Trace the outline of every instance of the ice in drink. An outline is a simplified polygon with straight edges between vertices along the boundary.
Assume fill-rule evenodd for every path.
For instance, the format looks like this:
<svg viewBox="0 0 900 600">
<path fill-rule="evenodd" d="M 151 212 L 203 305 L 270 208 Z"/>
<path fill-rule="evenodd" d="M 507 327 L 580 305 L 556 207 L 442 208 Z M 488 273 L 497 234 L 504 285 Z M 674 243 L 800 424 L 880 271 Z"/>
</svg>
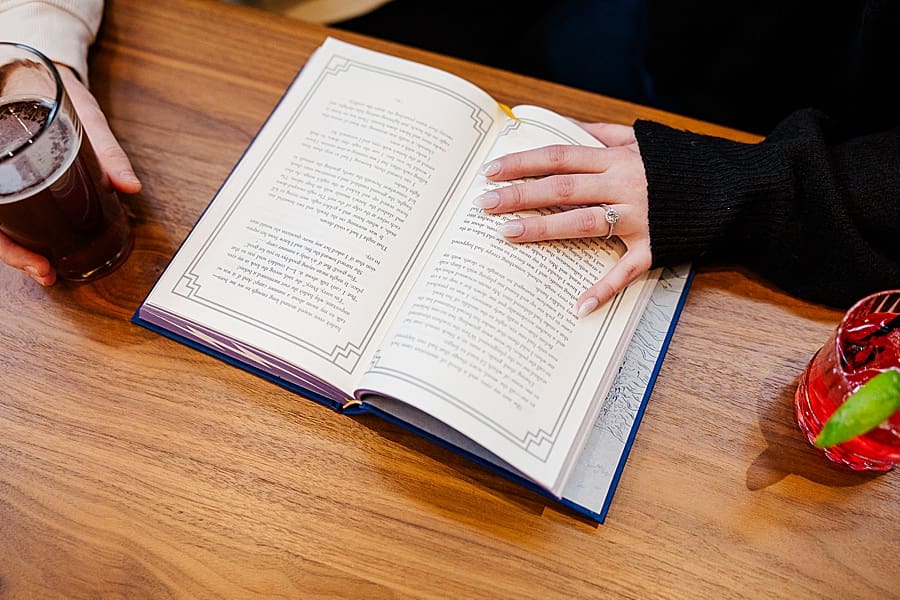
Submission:
<svg viewBox="0 0 900 600">
<path fill-rule="evenodd" d="M 795 397 L 797 417 L 800 427 L 812 443 L 830 416 L 851 393 L 874 376 L 889 369 L 900 369 L 900 290 L 873 296 L 861 301 L 848 312 L 832 336 L 815 355 L 802 375 Z M 879 426 L 851 440 L 824 450 L 829 459 L 857 470 L 887 470 L 900 463 L 900 411 Z"/>
</svg>

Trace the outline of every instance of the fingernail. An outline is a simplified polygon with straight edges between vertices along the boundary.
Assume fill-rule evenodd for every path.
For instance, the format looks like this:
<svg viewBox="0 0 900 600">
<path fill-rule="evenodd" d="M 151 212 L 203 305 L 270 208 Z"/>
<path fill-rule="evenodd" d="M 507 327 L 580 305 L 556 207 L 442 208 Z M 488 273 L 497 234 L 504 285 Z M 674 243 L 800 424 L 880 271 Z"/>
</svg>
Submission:
<svg viewBox="0 0 900 600">
<path fill-rule="evenodd" d="M 501 235 L 508 238 L 511 237 L 518 237 L 524 233 L 524 225 L 518 221 L 507 221 L 499 226 L 498 230 Z"/>
<path fill-rule="evenodd" d="M 501 166 L 498 161 L 490 161 L 482 166 L 480 170 L 480 174 L 484 176 L 491 176 L 499 173 Z"/>
<path fill-rule="evenodd" d="M 475 198 L 473 204 L 477 207 L 484 209 L 489 209 L 494 208 L 499 205 L 500 197 L 498 193 L 493 191 L 489 191 Z"/>
<path fill-rule="evenodd" d="M 586 316 L 592 312 L 598 307 L 598 303 L 597 299 L 593 297 L 588 297 L 581 305 L 577 307 L 577 314 L 578 318 L 582 318 Z"/>
<path fill-rule="evenodd" d="M 33 266 L 27 266 L 22 269 L 28 275 L 35 281 L 41 285 L 46 287 L 52 283 L 52 281 L 47 281 L 48 276 L 41 276 L 38 272 Z"/>
<path fill-rule="evenodd" d="M 124 170 L 119 173 L 119 178 L 124 182 L 134 183 L 136 184 L 140 182 L 136 175 L 132 171 L 128 170 Z"/>
</svg>

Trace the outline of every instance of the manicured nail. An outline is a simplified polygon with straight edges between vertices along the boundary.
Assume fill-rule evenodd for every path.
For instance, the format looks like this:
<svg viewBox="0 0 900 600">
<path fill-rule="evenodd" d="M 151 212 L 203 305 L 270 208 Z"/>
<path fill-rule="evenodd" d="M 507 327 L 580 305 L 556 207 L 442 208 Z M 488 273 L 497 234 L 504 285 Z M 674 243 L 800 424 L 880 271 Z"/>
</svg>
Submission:
<svg viewBox="0 0 900 600">
<path fill-rule="evenodd" d="M 25 266 L 23 270 L 29 275 L 33 277 L 40 277 L 37 270 L 32 266 L 28 265 L 30 266 Z"/>
<path fill-rule="evenodd" d="M 119 177 L 123 182 L 136 183 L 140 183 L 140 182 L 136 175 L 132 171 L 128 170 L 124 170 L 119 173 Z"/>
<path fill-rule="evenodd" d="M 501 235 L 508 238 L 513 237 L 517 237 L 523 234 L 525 229 L 523 224 L 519 221 L 507 221 L 499 226 L 498 230 Z"/>
<path fill-rule="evenodd" d="M 473 204 L 477 207 L 484 209 L 488 209 L 495 208 L 500 203 L 500 197 L 498 193 L 493 191 L 489 191 L 475 198 Z"/>
<path fill-rule="evenodd" d="M 501 166 L 498 161 L 490 161 L 482 166 L 480 170 L 480 174 L 487 177 L 497 174 L 500 170 Z"/>
<path fill-rule="evenodd" d="M 577 307 L 577 314 L 578 318 L 582 318 L 586 316 L 592 312 L 598 307 L 598 303 L 597 299 L 593 297 L 588 297 L 581 305 Z"/>
</svg>

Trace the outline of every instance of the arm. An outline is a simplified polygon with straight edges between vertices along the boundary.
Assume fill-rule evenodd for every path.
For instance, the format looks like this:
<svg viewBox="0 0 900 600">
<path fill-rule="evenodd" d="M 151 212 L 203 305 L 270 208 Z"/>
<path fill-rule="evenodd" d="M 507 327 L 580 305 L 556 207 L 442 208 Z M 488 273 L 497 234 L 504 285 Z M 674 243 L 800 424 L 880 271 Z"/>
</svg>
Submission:
<svg viewBox="0 0 900 600">
<path fill-rule="evenodd" d="M 105 117 L 86 85 L 87 79 L 87 53 L 89 45 L 94 41 L 102 16 L 103 0 L 52 0 L 44 1 L 0 0 L 0 39 L 24 43 L 40 50 L 60 66 L 60 73 L 67 91 L 97 154 L 100 162 L 115 189 L 125 193 L 134 193 L 140 190 L 141 185 L 134 173 L 129 160 L 111 132 Z M 52 285 L 57 277 L 47 259 L 16 244 L 0 233 L 0 260 L 12 267 L 23 270 L 42 285 Z"/>
<path fill-rule="evenodd" d="M 94 41 L 102 16 L 103 0 L 48 0 L 40 1 L 18 0 L 0 0 L 0 40 L 20 42 L 40 50 L 55 62 L 67 65 L 76 71 L 83 82 L 87 82 L 87 49 Z"/>
<path fill-rule="evenodd" d="M 856 136 L 844 136 L 839 125 L 818 112 L 803 110 L 788 116 L 761 144 L 749 145 L 678 131 L 651 122 L 639 121 L 634 127 L 648 177 L 649 229 L 654 265 L 704 258 L 733 261 L 749 266 L 789 292 L 811 300 L 837 306 L 847 306 L 870 292 L 900 286 L 900 133 L 900 128 Z"/>
<path fill-rule="evenodd" d="M 521 234 L 506 236 L 514 243 L 604 234 L 603 210 L 595 205 L 601 201 L 615 207 L 622 217 L 615 231 L 629 248 L 619 268 L 582 294 L 577 305 L 603 304 L 648 267 L 702 259 L 732 260 L 752 267 L 792 293 L 822 303 L 845 306 L 869 292 L 897 286 L 900 281 L 900 163 L 900 129 L 854 137 L 840 136 L 838 127 L 818 113 L 802 111 L 790 116 L 761 144 L 743 144 L 672 129 L 653 122 L 638 121 L 634 129 L 613 125 L 586 125 L 609 149 L 549 148 L 504 157 L 491 164 L 500 169 L 490 177 L 498 181 L 530 176 L 552 176 L 499 189 L 500 201 L 491 211 L 496 213 L 538 206 L 583 206 L 578 209 L 521 221 Z"/>
</svg>

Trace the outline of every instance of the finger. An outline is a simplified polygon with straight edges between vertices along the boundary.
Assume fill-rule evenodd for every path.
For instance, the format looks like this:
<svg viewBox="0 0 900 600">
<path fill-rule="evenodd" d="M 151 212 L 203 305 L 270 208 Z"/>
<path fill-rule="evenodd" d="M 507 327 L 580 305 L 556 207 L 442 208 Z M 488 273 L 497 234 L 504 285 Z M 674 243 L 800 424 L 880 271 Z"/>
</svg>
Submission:
<svg viewBox="0 0 900 600">
<path fill-rule="evenodd" d="M 474 205 L 492 214 L 497 214 L 553 206 L 578 206 L 609 201 L 614 190 L 608 188 L 609 183 L 617 184 L 616 181 L 609 182 L 606 178 L 594 174 L 586 175 L 567 175 L 550 176 L 535 180 L 498 187 L 488 191 L 473 200 Z"/>
<path fill-rule="evenodd" d="M 639 277 L 649 270 L 651 263 L 651 257 L 648 245 L 645 249 L 643 246 L 638 248 L 630 248 L 609 272 L 590 288 L 581 295 L 576 303 L 576 312 L 579 318 L 586 316 L 611 299 Z"/>
<path fill-rule="evenodd" d="M 512 153 L 497 158 L 482 166 L 481 174 L 494 181 L 505 181 L 528 177 L 541 177 L 554 174 L 602 173 L 622 155 L 620 148 L 599 148 L 577 145 L 551 145 L 535 149 Z"/>
<path fill-rule="evenodd" d="M 141 184 L 134 171 L 128 156 L 121 147 L 110 129 L 106 117 L 93 96 L 68 68 L 60 69 L 68 93 L 96 154 L 101 167 L 115 189 L 125 193 L 135 193 L 141 190 Z"/>
<path fill-rule="evenodd" d="M 601 206 L 592 206 L 540 216 L 512 219 L 501 224 L 498 230 L 508 241 L 518 243 L 591 237 L 606 237 L 610 231 L 610 224 L 606 219 L 608 208 Z M 613 232 L 621 236 L 633 232 L 633 228 L 628 224 L 634 210 L 626 205 L 618 205 L 614 208 L 620 215 Z"/>
<path fill-rule="evenodd" d="M 46 286 L 52 285 L 56 280 L 56 273 L 46 258 L 28 250 L 14 242 L 4 234 L 0 233 L 0 260 L 11 267 L 24 271 L 41 285 Z"/>
<path fill-rule="evenodd" d="M 633 127 L 618 124 L 604 123 L 586 123 L 580 122 L 579 125 L 608 147 L 623 146 L 636 143 L 636 140 Z"/>
</svg>

